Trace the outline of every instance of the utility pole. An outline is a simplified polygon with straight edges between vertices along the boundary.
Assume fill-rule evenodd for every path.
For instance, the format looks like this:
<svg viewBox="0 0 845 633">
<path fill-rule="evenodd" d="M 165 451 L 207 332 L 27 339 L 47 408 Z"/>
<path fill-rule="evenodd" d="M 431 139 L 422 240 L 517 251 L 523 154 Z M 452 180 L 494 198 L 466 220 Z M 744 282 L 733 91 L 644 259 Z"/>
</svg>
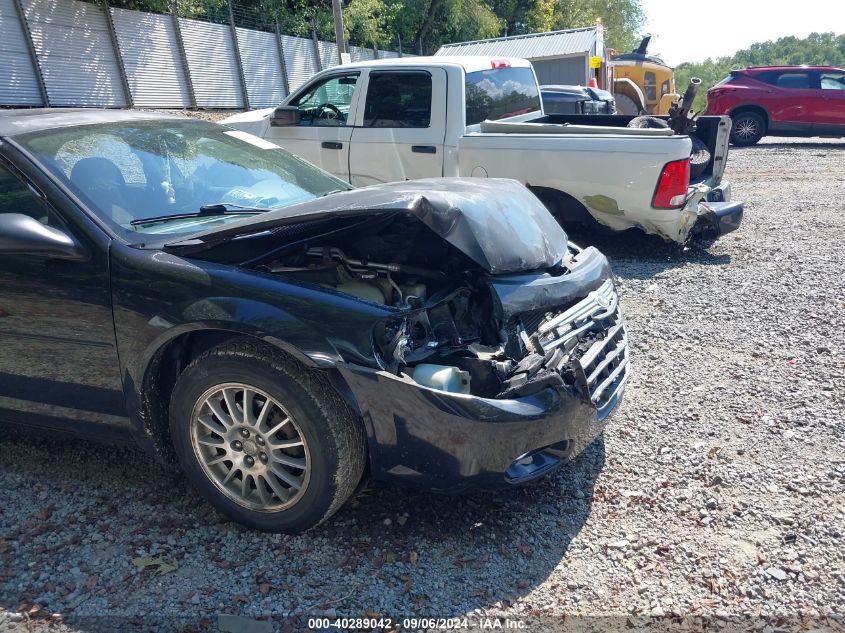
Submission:
<svg viewBox="0 0 845 633">
<path fill-rule="evenodd" d="M 345 42 L 342 11 L 341 0 L 332 0 L 332 5 L 336 39 L 338 54 L 338 63 L 343 64 L 343 54 L 347 52 Z"/>
</svg>

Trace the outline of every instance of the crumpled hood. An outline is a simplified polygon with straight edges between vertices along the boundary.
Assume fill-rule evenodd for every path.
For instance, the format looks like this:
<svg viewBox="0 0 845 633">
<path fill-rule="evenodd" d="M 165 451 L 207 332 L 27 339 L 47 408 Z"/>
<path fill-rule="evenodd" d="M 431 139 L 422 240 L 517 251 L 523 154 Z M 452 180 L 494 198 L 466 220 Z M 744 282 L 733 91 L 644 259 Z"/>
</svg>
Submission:
<svg viewBox="0 0 845 633">
<path fill-rule="evenodd" d="M 263 231 L 288 224 L 347 216 L 394 212 L 411 214 L 490 273 L 499 274 L 550 268 L 562 261 L 567 251 L 567 235 L 539 200 L 523 185 L 513 180 L 464 178 L 435 178 L 371 186 L 335 194 L 266 213 L 192 236 L 187 239 L 169 243 L 165 249 L 176 251 L 221 243 L 235 237 Z"/>
</svg>

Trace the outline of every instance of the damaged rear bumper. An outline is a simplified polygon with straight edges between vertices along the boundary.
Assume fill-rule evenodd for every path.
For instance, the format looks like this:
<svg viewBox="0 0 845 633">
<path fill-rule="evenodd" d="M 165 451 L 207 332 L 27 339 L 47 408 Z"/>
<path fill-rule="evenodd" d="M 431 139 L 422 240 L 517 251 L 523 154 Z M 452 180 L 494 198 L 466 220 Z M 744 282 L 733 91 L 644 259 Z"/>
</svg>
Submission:
<svg viewBox="0 0 845 633">
<path fill-rule="evenodd" d="M 700 209 L 698 219 L 690 234 L 715 238 L 738 229 L 743 217 L 744 208 L 742 202 L 703 202 L 699 204 Z"/>
<path fill-rule="evenodd" d="M 731 202 L 731 190 L 730 183 L 724 182 L 718 186 L 712 187 L 704 183 L 694 184 L 683 208 L 675 210 L 651 209 L 638 213 L 635 221 L 627 218 L 600 218 L 602 222 L 615 230 L 637 227 L 651 234 L 656 234 L 668 240 L 684 244 L 692 237 L 699 235 L 715 238 L 739 228 L 743 215 L 743 202 Z"/>
<path fill-rule="evenodd" d="M 678 230 L 679 242 L 684 243 L 692 237 L 699 236 L 711 238 L 716 238 L 738 229 L 742 221 L 744 210 L 743 202 L 731 201 L 731 188 L 729 183 L 725 182 L 716 187 L 709 187 L 705 185 L 696 186 L 694 192 L 689 198 L 680 216 Z"/>
</svg>

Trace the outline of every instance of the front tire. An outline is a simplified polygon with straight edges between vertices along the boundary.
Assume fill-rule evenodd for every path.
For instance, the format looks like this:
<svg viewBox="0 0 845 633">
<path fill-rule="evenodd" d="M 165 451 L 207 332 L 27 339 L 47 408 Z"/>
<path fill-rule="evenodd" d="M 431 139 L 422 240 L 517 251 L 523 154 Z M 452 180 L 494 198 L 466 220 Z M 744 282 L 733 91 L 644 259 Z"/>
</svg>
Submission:
<svg viewBox="0 0 845 633">
<path fill-rule="evenodd" d="M 730 138 L 731 143 L 737 146 L 750 146 L 756 144 L 765 134 L 765 121 L 760 115 L 754 112 L 740 112 L 742 113 L 732 115 L 732 126 Z"/>
<path fill-rule="evenodd" d="M 171 397 L 170 428 L 173 445 L 186 476 L 202 496 L 219 511 L 235 521 L 263 531 L 295 533 L 313 528 L 332 515 L 350 496 L 363 475 L 366 451 L 362 426 L 323 375 L 270 348 L 245 338 L 209 350 L 190 363 L 180 376 Z"/>
</svg>

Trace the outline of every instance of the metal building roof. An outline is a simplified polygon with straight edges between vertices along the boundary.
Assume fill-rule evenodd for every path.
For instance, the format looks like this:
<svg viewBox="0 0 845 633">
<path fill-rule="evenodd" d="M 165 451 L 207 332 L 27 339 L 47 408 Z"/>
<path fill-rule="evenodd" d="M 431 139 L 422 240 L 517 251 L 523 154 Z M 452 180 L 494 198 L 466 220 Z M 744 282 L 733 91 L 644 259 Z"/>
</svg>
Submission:
<svg viewBox="0 0 845 633">
<path fill-rule="evenodd" d="M 583 28 L 497 38 L 443 45 L 434 55 L 465 56 L 503 56 L 536 59 L 578 54 L 588 54 L 592 51 L 597 35 L 597 27 L 587 27 Z"/>
</svg>

